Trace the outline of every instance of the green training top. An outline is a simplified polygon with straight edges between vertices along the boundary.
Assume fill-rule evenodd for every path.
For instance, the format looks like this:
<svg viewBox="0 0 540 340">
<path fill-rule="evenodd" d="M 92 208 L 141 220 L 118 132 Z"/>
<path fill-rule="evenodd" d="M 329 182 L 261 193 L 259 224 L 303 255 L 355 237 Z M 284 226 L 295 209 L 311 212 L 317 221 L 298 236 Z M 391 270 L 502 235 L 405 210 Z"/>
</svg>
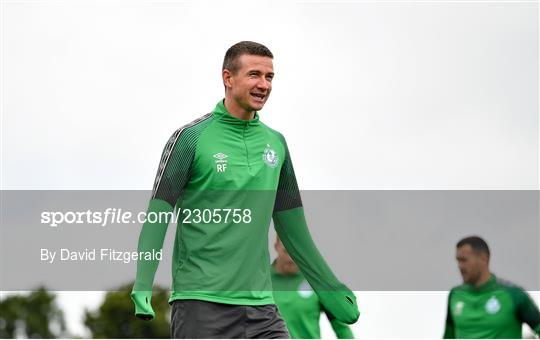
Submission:
<svg viewBox="0 0 540 340">
<path fill-rule="evenodd" d="M 488 282 L 477 288 L 468 284 L 461 285 L 452 289 L 449 295 L 447 317 L 444 338 L 522 338 L 522 324 L 526 323 L 538 334 L 540 334 L 540 313 L 538 308 L 527 293 L 521 288 L 503 280 L 498 279 L 492 274 Z"/>
<path fill-rule="evenodd" d="M 359 315 L 354 295 L 334 275 L 316 248 L 308 231 L 292 163 L 284 137 L 261 122 L 257 112 L 253 120 L 241 120 L 229 114 L 221 100 L 212 112 L 177 130 L 165 145 L 147 212 L 156 215 L 170 214 L 174 208 L 179 216 L 173 253 L 172 273 L 173 279 L 171 301 L 179 299 L 196 299 L 221 303 L 244 305 L 261 305 L 273 303 L 268 246 L 268 231 L 271 218 L 286 248 L 321 298 L 324 305 L 337 318 L 345 322 L 355 322 Z M 140 259 L 137 264 L 137 275 L 132 294 L 138 317 L 150 318 L 154 316 L 150 303 L 153 283 L 159 261 Z M 169 221 L 152 219 L 144 223 L 139 238 L 138 251 L 161 250 Z"/>
<path fill-rule="evenodd" d="M 300 272 L 289 275 L 284 275 L 277 272 L 273 265 L 271 268 L 271 274 L 274 291 L 273 296 L 280 313 L 286 323 L 287 327 L 292 338 L 299 339 L 320 339 L 320 316 L 324 309 L 317 296 L 313 291 L 311 287 Z M 338 339 L 352 339 L 354 336 L 349 326 L 335 319 L 329 320 Z"/>
</svg>

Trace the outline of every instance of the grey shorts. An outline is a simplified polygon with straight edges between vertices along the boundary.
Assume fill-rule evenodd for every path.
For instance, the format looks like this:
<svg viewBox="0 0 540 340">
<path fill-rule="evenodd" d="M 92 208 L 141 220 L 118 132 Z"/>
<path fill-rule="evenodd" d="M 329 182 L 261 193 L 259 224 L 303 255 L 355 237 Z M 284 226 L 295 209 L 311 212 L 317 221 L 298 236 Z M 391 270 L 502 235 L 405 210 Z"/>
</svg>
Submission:
<svg viewBox="0 0 540 340">
<path fill-rule="evenodd" d="M 231 305 L 198 300 L 176 300 L 172 302 L 171 327 L 171 338 L 249 338 L 286 339 L 291 338 L 275 304 L 257 306 Z"/>
</svg>

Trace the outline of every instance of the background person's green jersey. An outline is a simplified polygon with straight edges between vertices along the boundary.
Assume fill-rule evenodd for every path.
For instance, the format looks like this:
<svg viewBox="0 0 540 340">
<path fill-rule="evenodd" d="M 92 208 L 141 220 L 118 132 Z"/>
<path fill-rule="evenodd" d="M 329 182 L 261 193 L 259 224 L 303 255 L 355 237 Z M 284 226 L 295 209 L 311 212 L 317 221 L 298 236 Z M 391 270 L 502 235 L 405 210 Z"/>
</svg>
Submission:
<svg viewBox="0 0 540 340">
<path fill-rule="evenodd" d="M 273 294 L 275 302 L 283 319 L 285 320 L 288 330 L 292 338 L 299 339 L 321 339 L 320 326 L 320 316 L 324 309 L 317 296 L 311 288 L 300 271 L 295 274 L 283 275 L 277 272 L 273 265 L 271 268 L 271 274 L 274 291 Z M 338 339 L 352 339 L 354 336 L 349 326 L 335 319 L 329 319 Z"/>
<path fill-rule="evenodd" d="M 359 315 L 354 295 L 339 282 L 317 250 L 308 231 L 292 163 L 284 137 L 261 122 L 257 112 L 253 120 L 242 120 L 230 115 L 221 100 L 212 112 L 177 130 L 172 136 L 164 149 L 147 213 L 162 214 L 180 210 L 173 253 L 172 275 L 173 279 L 171 301 L 179 299 L 195 299 L 227 304 L 246 305 L 263 305 L 273 303 L 269 264 L 268 231 L 272 217 L 277 232 L 284 241 L 285 245 L 329 310 L 345 322 L 355 322 Z M 137 275 L 132 294 L 138 316 L 149 319 L 154 316 L 150 303 L 152 286 L 159 261 L 140 259 L 137 265 Z M 158 250 L 162 248 L 168 221 L 147 220 L 143 225 L 139 239 L 138 251 Z"/>
<path fill-rule="evenodd" d="M 513 339 L 522 337 L 522 324 L 526 323 L 538 334 L 540 334 L 540 312 L 532 299 L 523 289 L 506 281 L 498 279 L 492 274 L 488 282 L 478 287 L 467 284 L 461 285 L 452 289 L 449 295 L 447 317 L 444 338 L 508 338 Z"/>
</svg>

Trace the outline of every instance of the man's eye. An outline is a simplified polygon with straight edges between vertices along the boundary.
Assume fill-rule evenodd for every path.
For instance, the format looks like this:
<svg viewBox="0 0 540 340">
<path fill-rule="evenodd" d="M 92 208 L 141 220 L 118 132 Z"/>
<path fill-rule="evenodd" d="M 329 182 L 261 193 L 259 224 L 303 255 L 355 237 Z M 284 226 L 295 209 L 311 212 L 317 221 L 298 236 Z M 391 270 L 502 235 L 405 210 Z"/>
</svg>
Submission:
<svg viewBox="0 0 540 340">
<path fill-rule="evenodd" d="M 273 78 L 274 77 L 267 77 L 267 79 L 266 77 L 267 81 L 272 82 Z"/>
</svg>

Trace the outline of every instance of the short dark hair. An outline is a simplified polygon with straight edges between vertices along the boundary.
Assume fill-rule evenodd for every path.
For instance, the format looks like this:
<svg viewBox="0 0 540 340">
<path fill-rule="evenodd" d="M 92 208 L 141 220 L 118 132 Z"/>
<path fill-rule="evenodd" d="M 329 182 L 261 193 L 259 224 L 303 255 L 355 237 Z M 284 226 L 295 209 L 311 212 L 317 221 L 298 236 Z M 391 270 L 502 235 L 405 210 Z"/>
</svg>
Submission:
<svg viewBox="0 0 540 340">
<path fill-rule="evenodd" d="M 225 55 L 223 63 L 222 70 L 227 69 L 235 74 L 240 68 L 239 58 L 243 55 L 252 55 L 263 56 L 268 57 L 273 59 L 273 55 L 271 51 L 265 46 L 259 43 L 254 42 L 250 41 L 242 41 L 235 44 L 228 49 Z"/>
<path fill-rule="evenodd" d="M 489 258 L 490 254 L 490 250 L 485 240 L 478 236 L 471 236 L 464 238 L 457 243 L 456 248 L 459 248 L 466 245 L 470 245 L 473 250 L 478 253 L 484 253 L 488 255 Z"/>
</svg>

